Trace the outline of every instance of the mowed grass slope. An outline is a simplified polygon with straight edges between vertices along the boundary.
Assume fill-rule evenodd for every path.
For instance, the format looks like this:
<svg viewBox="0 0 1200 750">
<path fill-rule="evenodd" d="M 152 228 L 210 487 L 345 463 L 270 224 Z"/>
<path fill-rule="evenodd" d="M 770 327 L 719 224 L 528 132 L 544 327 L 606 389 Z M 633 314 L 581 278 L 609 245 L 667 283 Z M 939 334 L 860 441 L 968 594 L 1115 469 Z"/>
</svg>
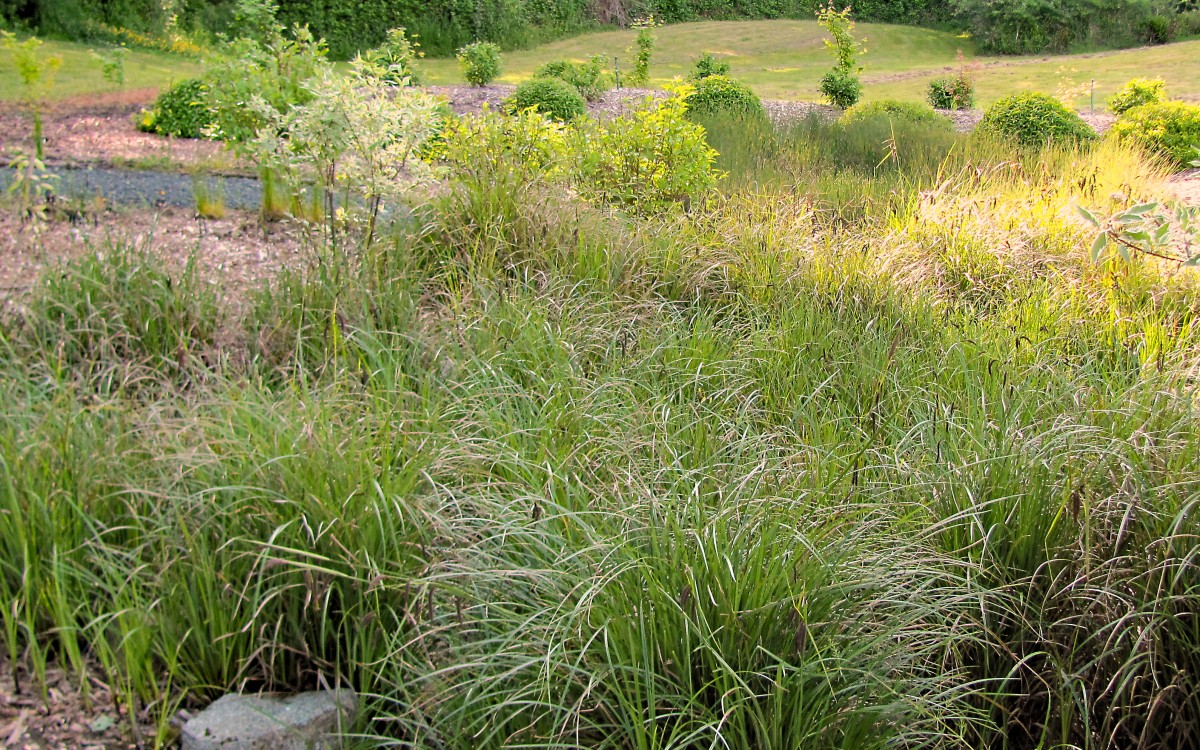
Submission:
<svg viewBox="0 0 1200 750">
<path fill-rule="evenodd" d="M 1035 90 L 1053 93 L 1065 75 L 1079 83 L 1095 79 L 1097 103 L 1134 76 L 1164 77 L 1174 97 L 1200 97 L 1200 41 L 1189 41 L 1156 47 L 1078 55 L 1013 57 L 977 57 L 971 40 L 949 32 L 886 24 L 859 24 L 857 34 L 866 40 L 867 53 L 862 59 L 866 98 L 923 99 L 928 80 L 958 66 L 958 53 L 981 66 L 977 72 L 978 103 L 984 106 L 1015 91 Z M 764 98 L 792 100 L 819 100 L 818 81 L 831 64 L 830 52 L 824 47 L 824 32 L 815 21 L 772 20 L 768 21 L 704 22 L 660 27 L 652 68 L 652 84 L 660 85 L 688 73 L 694 60 L 706 51 L 728 60 L 734 76 L 747 82 Z M 611 31 L 585 35 L 505 55 L 502 82 L 515 83 L 529 77 L 539 65 L 558 59 L 583 60 L 595 54 L 621 58 L 623 68 L 630 65 L 634 31 Z M 429 83 L 463 83 L 456 61 L 447 59 L 423 61 Z"/>
<path fill-rule="evenodd" d="M 90 53 L 94 50 L 102 50 L 104 46 L 47 40 L 39 50 L 43 57 L 60 57 L 63 63 L 54 76 L 52 85 L 45 93 L 49 98 L 58 99 L 115 92 L 119 88 L 103 76 L 103 64 Z M 172 82 L 198 75 L 201 71 L 200 61 L 176 55 L 149 51 L 133 50 L 125 60 L 125 91 L 167 88 Z M 0 101 L 14 101 L 22 96 L 22 85 L 7 51 L 0 50 Z"/>
</svg>

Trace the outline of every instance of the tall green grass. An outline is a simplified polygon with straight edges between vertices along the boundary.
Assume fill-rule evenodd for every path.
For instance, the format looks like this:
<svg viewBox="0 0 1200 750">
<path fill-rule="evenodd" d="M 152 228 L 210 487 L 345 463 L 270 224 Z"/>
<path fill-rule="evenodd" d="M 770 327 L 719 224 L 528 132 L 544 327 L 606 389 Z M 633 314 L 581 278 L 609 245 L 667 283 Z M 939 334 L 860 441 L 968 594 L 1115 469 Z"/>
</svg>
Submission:
<svg viewBox="0 0 1200 750">
<path fill-rule="evenodd" d="M 1200 453 L 1195 397 L 1199 300 L 1194 279 L 1145 262 L 1093 267 L 1071 205 L 1151 195 L 1162 170 L 1119 148 L 1003 156 L 995 147 L 944 134 L 836 130 L 806 122 L 767 140 L 712 131 L 730 177 L 722 192 L 688 214 L 636 221 L 596 211 L 533 175 L 456 182 L 360 255 L 321 257 L 306 274 L 281 274 L 245 305 L 228 305 L 190 269 L 169 274 L 147 248 L 116 247 L 54 270 L 0 327 L 0 622 L 8 655 L 32 691 L 46 663 L 67 664 L 82 687 L 96 670 L 166 744 L 177 707 L 198 707 L 223 691 L 350 685 L 368 697 L 355 729 L 364 742 L 423 748 L 1184 747 L 1194 744 L 1200 712 L 1196 502 Z M 874 160 L 887 137 L 894 137 L 897 161 Z"/>
</svg>

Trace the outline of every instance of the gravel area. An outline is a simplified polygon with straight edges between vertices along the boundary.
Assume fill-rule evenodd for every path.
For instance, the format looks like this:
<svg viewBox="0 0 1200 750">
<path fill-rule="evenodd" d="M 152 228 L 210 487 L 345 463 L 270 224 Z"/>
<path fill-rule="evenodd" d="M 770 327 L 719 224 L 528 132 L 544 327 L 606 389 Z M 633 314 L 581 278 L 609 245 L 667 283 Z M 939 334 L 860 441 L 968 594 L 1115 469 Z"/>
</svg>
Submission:
<svg viewBox="0 0 1200 750">
<path fill-rule="evenodd" d="M 53 166 L 48 169 L 58 178 L 58 193 L 70 199 L 86 200 L 98 197 L 115 204 L 138 206 L 196 208 L 195 188 L 200 180 L 210 196 L 220 196 L 225 208 L 233 210 L 258 210 L 261 199 L 261 186 L 256 178 L 232 176 L 193 176 L 181 173 L 145 170 L 127 170 L 105 167 L 74 168 L 61 166 Z M 15 174 L 11 168 L 2 168 L 0 172 L 0 191 L 7 190 Z"/>
</svg>

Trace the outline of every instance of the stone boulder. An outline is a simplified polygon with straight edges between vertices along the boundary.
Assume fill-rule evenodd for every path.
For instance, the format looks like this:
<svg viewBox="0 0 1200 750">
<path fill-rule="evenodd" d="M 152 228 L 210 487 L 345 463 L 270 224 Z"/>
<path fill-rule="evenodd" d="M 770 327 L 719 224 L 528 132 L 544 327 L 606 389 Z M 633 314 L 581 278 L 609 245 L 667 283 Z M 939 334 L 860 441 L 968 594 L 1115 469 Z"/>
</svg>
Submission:
<svg viewBox="0 0 1200 750">
<path fill-rule="evenodd" d="M 182 733 L 182 750 L 336 750 L 343 747 L 338 732 L 345 729 L 356 711 L 356 697 L 348 690 L 307 692 L 289 696 L 228 694 L 220 698 L 185 724 Z"/>
</svg>

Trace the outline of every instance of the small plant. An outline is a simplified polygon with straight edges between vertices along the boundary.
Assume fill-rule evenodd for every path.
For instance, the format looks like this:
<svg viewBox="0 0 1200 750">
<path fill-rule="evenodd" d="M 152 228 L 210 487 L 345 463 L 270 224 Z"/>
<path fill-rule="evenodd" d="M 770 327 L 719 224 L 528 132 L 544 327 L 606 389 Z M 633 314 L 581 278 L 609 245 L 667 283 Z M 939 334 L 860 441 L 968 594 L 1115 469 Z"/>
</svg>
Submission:
<svg viewBox="0 0 1200 750">
<path fill-rule="evenodd" d="M 1077 69 L 1060 66 L 1057 70 L 1059 77 L 1054 97 L 1069 109 L 1073 108 L 1077 100 L 1089 93 L 1092 84 L 1088 82 L 1076 82 L 1073 74 L 1078 73 Z"/>
<path fill-rule="evenodd" d="M 1094 140 L 1097 135 L 1076 113 L 1068 109 L 1054 97 L 1039 93 L 1024 93 L 1009 96 L 994 103 L 985 113 L 979 127 L 983 130 L 1026 146 L 1042 146 L 1049 142 L 1083 143 Z"/>
<path fill-rule="evenodd" d="M 1175 100 L 1141 105 L 1125 111 L 1111 129 L 1111 136 L 1120 141 L 1135 143 L 1150 152 L 1165 157 L 1177 168 L 1187 167 L 1195 156 L 1193 148 L 1196 144 L 1200 144 L 1200 105 Z"/>
<path fill-rule="evenodd" d="M 226 206 L 224 200 L 224 188 L 223 183 L 219 178 L 212 180 L 202 174 L 193 174 L 193 193 L 196 205 L 196 217 L 213 220 L 224 218 L 226 214 Z"/>
<path fill-rule="evenodd" d="M 573 182 L 581 194 L 594 201 L 620 207 L 634 214 L 652 214 L 690 205 L 704 196 L 715 184 L 721 174 L 713 167 L 717 154 L 706 142 L 704 128 L 688 119 L 688 97 L 693 93 L 690 86 L 669 89 L 672 95 L 663 102 L 648 98 L 635 112 L 604 122 L 585 120 L 574 135 L 571 151 Z"/>
<path fill-rule="evenodd" d="M 499 76 L 501 69 L 500 49 L 496 44 L 489 42 L 476 42 L 460 48 L 455 54 L 467 83 L 477 86 L 485 86 Z"/>
<path fill-rule="evenodd" d="M 686 106 L 690 117 L 710 116 L 720 114 L 738 117 L 761 117 L 765 114 L 761 100 L 746 84 L 720 75 L 714 75 L 703 78 L 694 84 L 693 93 L 686 99 Z"/>
<path fill-rule="evenodd" d="M 57 56 L 43 57 L 38 50 L 43 43 L 39 38 L 31 37 L 22 42 L 18 42 L 14 34 L 0 29 L 0 45 L 9 52 L 22 84 L 21 102 L 31 118 L 33 126 L 33 148 L 35 160 L 40 163 L 44 158 L 43 147 L 43 116 L 44 103 L 49 91 L 53 86 L 55 74 L 62 64 L 62 58 Z"/>
<path fill-rule="evenodd" d="M 695 62 L 692 70 L 689 74 L 688 79 L 693 82 L 699 81 L 710 76 L 728 76 L 730 72 L 730 64 L 726 61 L 715 57 L 710 53 L 706 52 L 699 58 Z"/>
<path fill-rule="evenodd" d="M 1148 43 L 1154 45 L 1166 44 L 1172 41 L 1174 37 L 1174 30 L 1172 20 L 1164 15 L 1155 14 L 1143 18 L 1139 24 L 1139 28 L 1142 38 Z"/>
<path fill-rule="evenodd" d="M 92 56 L 101 63 L 102 74 L 105 79 L 116 86 L 119 91 L 123 91 L 126 79 L 125 62 L 130 52 L 129 48 L 118 46 L 99 52 L 92 51 Z"/>
<path fill-rule="evenodd" d="M 962 74 L 952 76 L 944 76 L 933 79 L 928 85 L 927 100 L 934 109 L 953 110 L 970 110 L 974 104 L 974 91 L 973 82 L 966 76 Z"/>
<path fill-rule="evenodd" d="M 1167 97 L 1165 80 L 1160 79 L 1135 78 L 1126 83 L 1123 87 L 1109 98 L 1106 103 L 1110 111 L 1115 114 L 1120 115 L 1133 108 L 1147 104 L 1155 104 L 1165 101 Z"/>
<path fill-rule="evenodd" d="M 554 61 L 540 66 L 534 73 L 534 78 L 553 78 L 561 80 L 571 85 L 589 102 L 599 101 L 613 86 L 614 80 L 607 70 L 607 59 L 602 55 L 595 55 L 585 63 L 574 63 L 567 61 Z"/>
<path fill-rule="evenodd" d="M 513 95 L 506 103 L 509 110 L 514 112 L 531 108 L 561 122 L 570 122 L 583 114 L 586 110 L 586 104 L 583 96 L 571 84 L 556 78 L 536 78 L 519 84 Z"/>
<path fill-rule="evenodd" d="M 857 104 L 844 112 L 840 119 L 843 124 L 850 124 L 875 119 L 898 120 L 941 130 L 951 130 L 953 126 L 948 118 L 940 115 L 929 106 L 913 102 L 903 102 L 895 100 L 879 100 L 873 102 Z"/>
<path fill-rule="evenodd" d="M 215 119 L 207 100 L 207 87 L 202 79 L 188 79 L 175 84 L 159 95 L 151 109 L 143 112 L 138 121 L 138 129 L 161 135 L 188 138 L 202 138 L 215 126 Z"/>
<path fill-rule="evenodd" d="M 652 30 L 661 25 L 652 15 L 646 18 L 639 19 L 632 24 L 633 28 L 637 29 L 635 44 L 633 70 L 628 79 L 629 83 L 634 86 L 644 86 L 649 80 L 649 69 L 654 47 L 657 37 Z"/>
<path fill-rule="evenodd" d="M 853 36 L 855 25 L 850 17 L 851 9 L 847 7 L 840 11 L 835 10 L 833 4 L 821 6 L 818 12 L 818 22 L 833 38 L 825 40 L 825 46 L 833 52 L 836 65 L 821 79 L 820 91 L 832 105 L 844 109 L 851 107 L 861 98 L 862 87 L 860 79 L 862 68 L 857 63 L 857 58 L 866 51 L 862 43 Z"/>
<path fill-rule="evenodd" d="M 404 28 L 397 28 L 388 31 L 386 41 L 378 47 L 363 53 L 359 56 L 365 65 L 364 70 L 373 70 L 379 79 L 393 86 L 420 85 L 420 79 L 414 63 L 423 56 L 418 44 L 409 39 Z"/>
</svg>

